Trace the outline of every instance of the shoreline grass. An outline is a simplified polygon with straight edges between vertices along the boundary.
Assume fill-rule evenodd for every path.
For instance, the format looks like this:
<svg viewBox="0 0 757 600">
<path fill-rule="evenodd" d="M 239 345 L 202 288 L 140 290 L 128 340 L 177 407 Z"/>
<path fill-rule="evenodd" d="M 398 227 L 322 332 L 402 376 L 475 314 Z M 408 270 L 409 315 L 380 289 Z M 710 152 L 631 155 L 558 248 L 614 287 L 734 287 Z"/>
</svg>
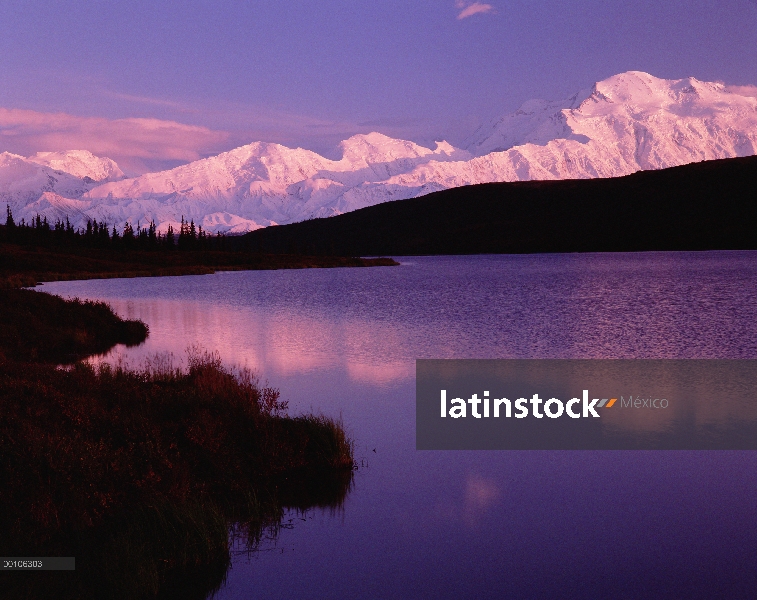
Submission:
<svg viewBox="0 0 757 600">
<path fill-rule="evenodd" d="M 4 573 L 0 588 L 0 598 L 204 598 L 220 586 L 230 563 L 230 529 L 253 550 L 263 535 L 277 533 L 285 508 L 341 507 L 353 481 L 353 446 L 340 423 L 321 416 L 289 417 L 276 389 L 262 385 L 249 370 L 224 368 L 217 354 L 194 352 L 184 372 L 157 358 L 142 369 L 81 363 L 81 358 L 106 351 L 117 343 L 139 344 L 149 335 L 144 323 L 119 319 L 106 304 L 68 300 L 31 290 L 0 290 L 0 556 L 77 556 L 76 572 Z"/>
</svg>

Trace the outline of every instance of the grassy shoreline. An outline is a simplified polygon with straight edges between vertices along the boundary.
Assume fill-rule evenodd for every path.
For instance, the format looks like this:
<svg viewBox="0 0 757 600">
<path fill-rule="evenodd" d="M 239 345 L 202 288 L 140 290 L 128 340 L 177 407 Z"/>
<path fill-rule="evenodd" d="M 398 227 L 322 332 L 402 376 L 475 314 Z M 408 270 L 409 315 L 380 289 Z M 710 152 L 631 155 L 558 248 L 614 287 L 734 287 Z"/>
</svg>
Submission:
<svg viewBox="0 0 757 600">
<path fill-rule="evenodd" d="M 249 371 L 225 368 L 217 355 L 194 353 L 185 372 L 157 360 L 140 370 L 83 364 L 81 358 L 106 351 L 118 342 L 133 345 L 144 342 L 149 332 L 144 323 L 119 319 L 105 303 L 66 300 L 33 290 L 3 289 L 0 298 L 0 556 L 77 556 L 76 572 L 3 573 L 0 598 L 81 597 L 118 598 L 203 598 L 221 585 L 230 561 L 229 530 L 251 550 L 262 537 L 276 534 L 286 508 L 340 507 L 352 487 L 354 449 L 340 422 L 314 416 L 289 417 L 276 389 L 262 386 Z"/>
</svg>

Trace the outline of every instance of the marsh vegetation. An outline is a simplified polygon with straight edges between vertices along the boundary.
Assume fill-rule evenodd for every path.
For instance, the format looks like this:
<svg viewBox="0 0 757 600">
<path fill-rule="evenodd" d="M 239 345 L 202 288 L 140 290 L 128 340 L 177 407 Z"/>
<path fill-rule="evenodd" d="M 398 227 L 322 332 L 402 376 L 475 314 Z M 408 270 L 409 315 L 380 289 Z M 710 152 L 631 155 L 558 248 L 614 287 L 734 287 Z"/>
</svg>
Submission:
<svg viewBox="0 0 757 600">
<path fill-rule="evenodd" d="M 74 572 L 3 573 L 0 597 L 127 598 L 160 597 L 202 598 L 221 584 L 230 560 L 230 544 L 234 536 L 252 550 L 263 535 L 275 534 L 287 507 L 303 510 L 316 506 L 338 508 L 351 488 L 353 463 L 352 445 L 340 423 L 324 417 L 309 416 L 289 417 L 276 389 L 261 383 L 250 370 L 224 367 L 217 354 L 192 350 L 184 370 L 159 357 L 136 369 L 105 364 L 94 366 L 78 359 L 106 350 L 117 343 L 138 344 L 149 334 L 144 323 L 120 320 L 105 304 L 65 300 L 29 290 L 3 290 L 0 299 L 0 556 L 76 556 L 77 568 Z"/>
</svg>

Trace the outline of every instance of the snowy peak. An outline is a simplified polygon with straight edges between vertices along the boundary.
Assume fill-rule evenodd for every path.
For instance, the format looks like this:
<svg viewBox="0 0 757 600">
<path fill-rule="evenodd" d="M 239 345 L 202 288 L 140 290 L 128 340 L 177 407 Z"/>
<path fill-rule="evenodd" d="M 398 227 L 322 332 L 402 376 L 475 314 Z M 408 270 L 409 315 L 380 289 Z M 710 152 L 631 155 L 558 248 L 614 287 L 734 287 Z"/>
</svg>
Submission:
<svg viewBox="0 0 757 600">
<path fill-rule="evenodd" d="M 98 186 L 87 194 L 87 198 L 146 198 L 174 196 L 178 195 L 199 199 L 225 197 L 244 194 L 251 184 L 262 183 L 265 188 L 272 188 L 278 192 L 283 192 L 287 186 L 312 176 L 320 170 L 328 167 L 332 162 L 311 151 L 299 148 L 291 149 L 278 144 L 255 142 L 209 158 L 203 159 L 165 171 L 146 174 L 138 177 Z"/>
<path fill-rule="evenodd" d="M 708 118 L 734 121 L 738 129 L 749 128 L 757 102 L 756 98 L 728 91 L 722 83 L 703 82 L 693 78 L 674 80 L 661 79 L 644 72 L 628 71 L 598 82 L 590 89 L 579 92 L 565 100 L 554 102 L 532 100 L 525 103 L 513 114 L 507 115 L 480 129 L 469 142 L 468 148 L 476 157 L 528 144 L 545 145 L 551 141 L 560 139 L 586 142 L 605 137 L 608 119 L 625 120 L 632 130 L 631 122 L 646 123 L 668 121 L 668 128 L 675 129 L 675 120 L 681 126 L 684 120 Z M 605 120 L 596 130 L 597 120 Z M 697 130 L 702 123 L 691 123 Z"/>
<path fill-rule="evenodd" d="M 0 199 L 4 201 L 12 200 L 17 197 L 21 198 L 36 197 L 45 192 L 55 192 L 71 197 L 78 197 L 92 187 L 92 182 L 87 182 L 71 174 L 45 166 L 19 155 L 3 152 L 0 156 Z"/>
<path fill-rule="evenodd" d="M 114 160 L 104 157 L 98 157 L 85 150 L 70 150 L 61 152 L 39 152 L 28 158 L 29 161 L 72 175 L 83 180 L 87 179 L 91 182 L 115 181 L 126 177 Z"/>
<path fill-rule="evenodd" d="M 692 77 L 676 80 L 669 80 L 657 78 L 647 73 L 632 71 L 614 76 L 595 84 L 595 92 L 608 102 L 637 107 L 647 107 L 651 106 L 666 107 L 673 105 L 685 105 L 694 102 L 703 102 L 710 103 L 719 101 L 729 94 L 722 83 L 714 82 L 704 82 Z"/>
<path fill-rule="evenodd" d="M 595 84 L 594 88 L 606 101 L 620 104 L 643 105 L 652 102 L 659 103 L 670 100 L 671 82 L 654 77 L 644 72 L 632 71 L 619 74 Z"/>
<path fill-rule="evenodd" d="M 399 159 L 416 158 L 430 154 L 434 151 L 409 141 L 395 139 L 379 133 L 372 133 L 355 135 L 340 143 L 343 156 L 341 162 L 347 162 L 351 164 L 364 166 L 372 164 L 392 162 Z"/>
<path fill-rule="evenodd" d="M 740 94 L 736 91 L 730 90 L 721 82 L 704 82 L 692 77 L 676 80 L 668 80 L 657 78 L 642 72 L 630 72 L 617 75 L 595 84 L 592 94 L 577 110 L 585 116 L 604 115 L 612 104 L 616 107 L 611 110 L 624 110 L 630 113 L 637 112 L 647 112 L 651 114 L 658 112 L 671 111 L 680 117 L 697 117 L 697 111 L 706 111 L 713 115 L 718 114 L 726 115 L 738 113 L 744 110 L 751 112 L 757 105 L 757 100 L 752 96 Z"/>
</svg>

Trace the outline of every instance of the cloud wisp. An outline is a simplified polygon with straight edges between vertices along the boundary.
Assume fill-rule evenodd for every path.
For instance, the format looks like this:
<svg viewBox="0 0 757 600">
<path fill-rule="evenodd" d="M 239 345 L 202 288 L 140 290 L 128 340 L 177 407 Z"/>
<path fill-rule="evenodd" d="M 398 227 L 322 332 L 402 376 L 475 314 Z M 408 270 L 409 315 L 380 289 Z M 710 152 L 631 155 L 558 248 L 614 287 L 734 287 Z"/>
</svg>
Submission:
<svg viewBox="0 0 757 600">
<path fill-rule="evenodd" d="M 465 0 L 456 0 L 455 3 L 456 8 L 460 10 L 460 11 L 456 19 L 461 20 L 476 14 L 494 13 L 495 11 L 493 5 L 476 1 L 472 2 Z"/>
<path fill-rule="evenodd" d="M 46 113 L 29 110 L 0 108 L 0 151 L 9 151 L 26 156 L 42 151 L 61 151 L 75 149 L 86 149 L 97 155 L 112 158 L 127 171 L 143 171 L 154 163 L 167 162 L 189 162 L 222 150 L 229 137 L 228 133 L 199 126 L 187 125 L 172 121 L 149 118 L 108 119 L 99 117 L 83 117 L 62 113 Z"/>
</svg>

